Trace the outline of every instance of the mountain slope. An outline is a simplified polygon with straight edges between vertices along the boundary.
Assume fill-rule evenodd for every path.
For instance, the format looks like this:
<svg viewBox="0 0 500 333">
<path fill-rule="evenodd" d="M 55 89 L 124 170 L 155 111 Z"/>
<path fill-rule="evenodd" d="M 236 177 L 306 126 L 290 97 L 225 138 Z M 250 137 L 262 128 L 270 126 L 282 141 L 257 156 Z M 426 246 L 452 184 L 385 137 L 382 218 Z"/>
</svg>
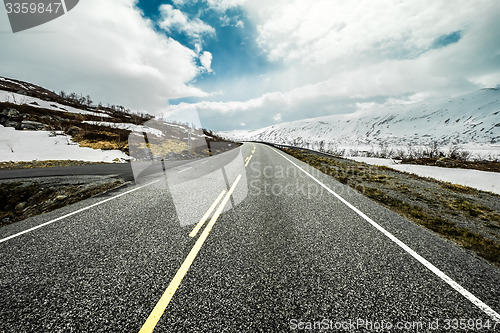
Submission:
<svg viewBox="0 0 500 333">
<path fill-rule="evenodd" d="M 198 156 L 206 156 L 234 147 L 210 131 L 195 129 L 192 125 L 158 120 L 149 114 L 132 112 L 122 106 L 104 106 L 100 103 L 96 106 L 89 96 L 85 96 L 61 92 L 57 94 L 42 87 L 29 83 L 0 76 L 0 161 L 65 160 L 106 161 L 124 161 L 133 158 L 140 158 L 147 151 L 146 157 L 165 158 L 190 158 Z M 136 154 L 130 154 L 131 148 Z"/>
<path fill-rule="evenodd" d="M 391 101 L 384 104 L 358 104 L 358 111 L 352 114 L 330 116 L 303 120 L 280 124 L 252 131 L 242 131 L 224 132 L 223 135 L 232 139 L 241 140 L 261 141 L 302 146 L 331 148 L 341 146 L 375 146 L 386 145 L 391 146 L 428 145 L 434 142 L 444 146 L 466 144 L 480 144 L 490 146 L 500 146 L 500 90 L 496 88 L 489 88 L 452 98 L 438 98 L 422 102 L 412 103 L 406 103 Z"/>
</svg>

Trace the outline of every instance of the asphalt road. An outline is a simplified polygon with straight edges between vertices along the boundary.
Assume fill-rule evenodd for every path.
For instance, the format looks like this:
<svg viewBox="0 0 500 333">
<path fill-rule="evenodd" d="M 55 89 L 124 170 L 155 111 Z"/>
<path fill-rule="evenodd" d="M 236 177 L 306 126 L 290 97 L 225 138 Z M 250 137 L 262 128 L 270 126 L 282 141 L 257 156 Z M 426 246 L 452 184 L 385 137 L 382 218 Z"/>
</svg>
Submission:
<svg viewBox="0 0 500 333">
<path fill-rule="evenodd" d="M 97 164 L 93 165 L 71 166 L 60 167 L 40 168 L 12 169 L 2 169 L 0 173 L 0 179 L 10 179 L 23 178 L 44 177 L 78 175 L 116 175 L 128 181 L 134 180 L 134 173 L 130 163 L 116 163 L 114 164 Z M 189 162 L 189 160 L 179 160 L 175 161 L 169 161 L 165 162 L 165 168 L 172 168 Z M 160 160 L 153 163 L 145 163 L 149 166 L 152 166 L 155 171 L 162 168 Z"/>
<path fill-rule="evenodd" d="M 299 161 L 268 146 L 251 143 L 217 156 L 169 168 L 142 177 L 137 185 L 128 187 L 1 228 L 0 237 L 0 332 L 140 332 L 214 332 L 291 331 L 316 327 L 338 331 L 415 331 L 484 332 L 500 331 L 500 270 L 465 250 L 382 207 L 356 192 Z M 212 206 L 215 210 L 193 238 L 188 235 Z"/>
</svg>

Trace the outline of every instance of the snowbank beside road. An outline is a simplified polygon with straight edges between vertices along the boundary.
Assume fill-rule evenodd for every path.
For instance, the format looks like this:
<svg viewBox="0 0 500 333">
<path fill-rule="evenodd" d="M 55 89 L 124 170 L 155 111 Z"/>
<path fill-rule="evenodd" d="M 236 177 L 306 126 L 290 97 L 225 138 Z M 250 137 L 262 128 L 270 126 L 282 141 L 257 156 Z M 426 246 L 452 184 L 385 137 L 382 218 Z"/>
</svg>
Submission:
<svg viewBox="0 0 500 333">
<path fill-rule="evenodd" d="M 447 168 L 432 166 L 428 166 L 405 164 L 399 164 L 390 159 L 359 157 L 350 157 L 348 158 L 359 162 L 363 162 L 372 165 L 379 165 L 386 166 L 399 171 L 410 173 L 423 177 L 428 177 L 439 180 L 469 187 L 484 191 L 495 193 L 500 195 L 500 174 L 498 173 L 467 169 Z"/>
<path fill-rule="evenodd" d="M 125 153 L 117 150 L 104 150 L 81 147 L 69 137 L 63 135 L 51 137 L 49 131 L 18 131 L 10 127 L 5 127 L 0 125 L 0 162 L 15 161 L 50 160 L 75 160 L 99 162 L 111 162 L 117 159 L 121 161 L 130 159 Z"/>
</svg>

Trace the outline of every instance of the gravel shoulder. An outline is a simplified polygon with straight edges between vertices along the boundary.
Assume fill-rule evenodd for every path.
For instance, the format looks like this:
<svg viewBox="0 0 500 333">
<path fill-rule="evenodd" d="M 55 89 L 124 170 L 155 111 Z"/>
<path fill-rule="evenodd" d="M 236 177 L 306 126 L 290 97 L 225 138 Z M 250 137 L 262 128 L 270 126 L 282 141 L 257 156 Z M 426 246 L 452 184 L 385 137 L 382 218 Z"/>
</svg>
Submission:
<svg viewBox="0 0 500 333">
<path fill-rule="evenodd" d="M 63 176 L 47 177 L 25 178 L 4 180 L 0 180 L 0 227 L 6 225 L 37 215 L 57 209 L 105 192 L 118 188 L 127 182 L 123 179 L 114 175 L 108 176 L 83 175 L 79 176 Z"/>
<path fill-rule="evenodd" d="M 15 162 L 11 161 L 7 162 L 0 162 L 0 169 L 8 170 L 17 169 L 24 169 L 47 168 L 59 167 L 74 166 L 97 165 L 115 164 L 116 163 L 100 162 L 79 161 L 75 160 L 49 160 L 39 161 L 33 160 L 35 161 L 21 161 Z"/>
</svg>

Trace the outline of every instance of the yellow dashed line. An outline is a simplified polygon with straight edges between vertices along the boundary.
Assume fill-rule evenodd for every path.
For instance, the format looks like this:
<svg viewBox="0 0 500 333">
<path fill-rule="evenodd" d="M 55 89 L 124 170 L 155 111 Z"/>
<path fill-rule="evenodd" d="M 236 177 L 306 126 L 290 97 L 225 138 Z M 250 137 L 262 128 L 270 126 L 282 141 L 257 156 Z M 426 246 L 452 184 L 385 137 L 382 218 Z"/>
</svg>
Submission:
<svg viewBox="0 0 500 333">
<path fill-rule="evenodd" d="M 250 155 L 245 164 L 245 167 L 247 167 L 249 163 L 253 156 L 254 155 Z"/>
<path fill-rule="evenodd" d="M 228 201 L 235 189 L 242 176 L 240 174 L 234 182 L 208 224 L 198 239 L 190 252 L 179 269 L 155 307 L 152 311 L 139 332 L 140 333 L 152 332 L 160 319 L 172 298 L 198 253 Z"/>
<path fill-rule="evenodd" d="M 254 154 L 256 150 L 256 148 L 254 144 L 253 149 L 250 156 L 248 156 L 245 160 L 245 165 L 243 166 L 247 167 Z"/>
</svg>

